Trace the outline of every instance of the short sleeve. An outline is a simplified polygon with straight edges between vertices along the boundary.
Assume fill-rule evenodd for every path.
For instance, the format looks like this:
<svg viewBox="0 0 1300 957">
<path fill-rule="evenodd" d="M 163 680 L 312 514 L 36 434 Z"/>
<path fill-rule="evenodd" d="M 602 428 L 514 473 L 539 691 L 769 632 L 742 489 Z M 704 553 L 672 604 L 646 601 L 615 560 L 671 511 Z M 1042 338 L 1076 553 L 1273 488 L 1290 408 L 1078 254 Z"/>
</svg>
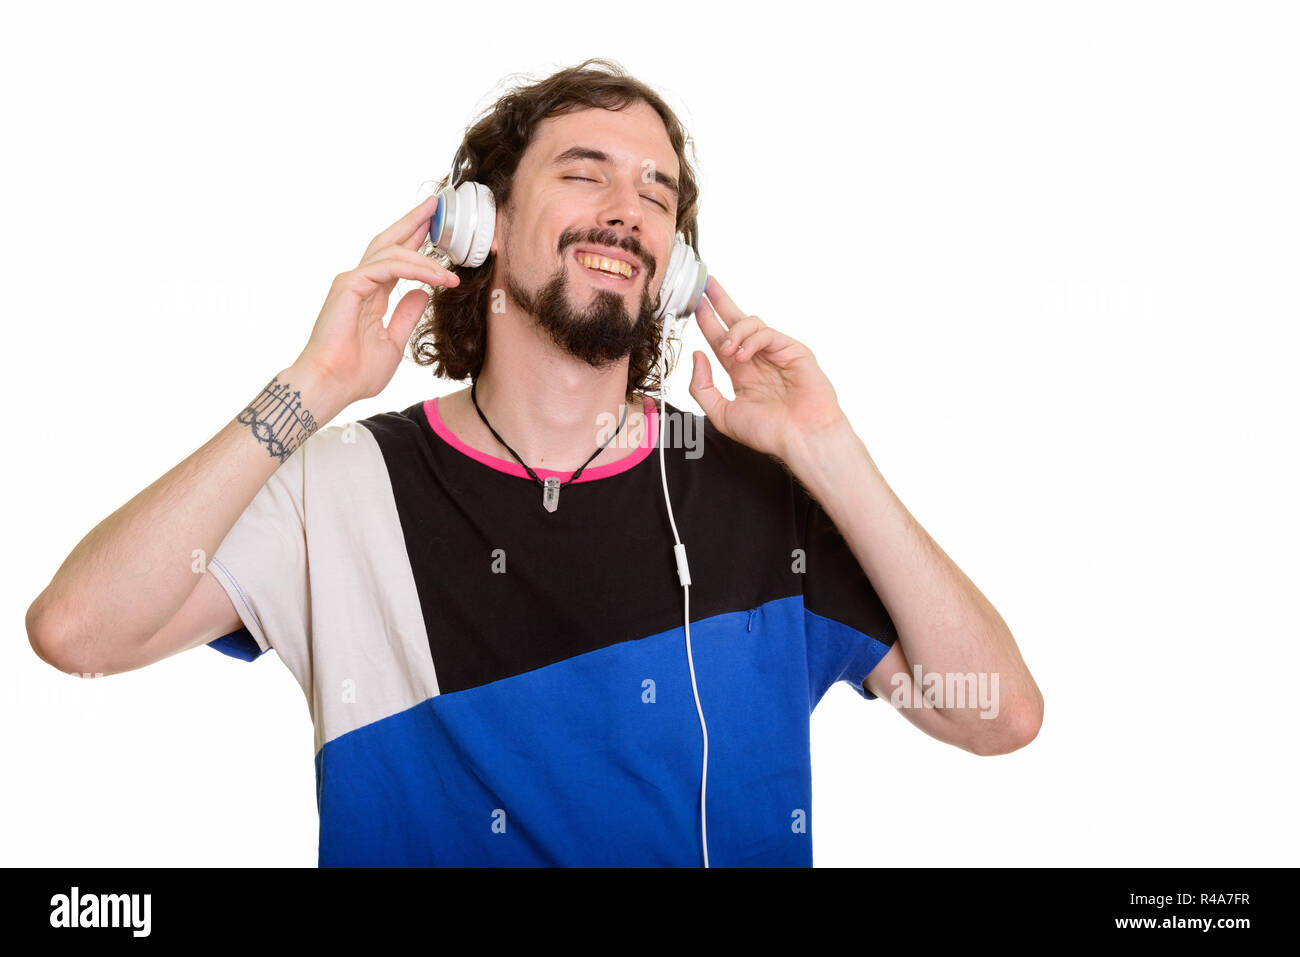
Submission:
<svg viewBox="0 0 1300 957">
<path fill-rule="evenodd" d="M 877 697 L 864 687 L 864 680 L 898 639 L 895 625 L 868 577 L 834 523 L 818 502 L 794 479 L 794 499 L 804 565 L 803 592 L 811 700 L 815 705 L 835 681 L 846 681 L 868 701 Z"/>
<path fill-rule="evenodd" d="M 309 594 L 303 502 L 305 456 L 315 436 L 311 437 L 282 463 L 250 502 L 208 562 L 208 570 L 225 590 L 245 627 L 209 643 L 212 648 L 242 660 L 252 661 L 271 648 L 278 648 L 283 659 L 289 644 L 304 645 L 308 628 Z"/>
</svg>

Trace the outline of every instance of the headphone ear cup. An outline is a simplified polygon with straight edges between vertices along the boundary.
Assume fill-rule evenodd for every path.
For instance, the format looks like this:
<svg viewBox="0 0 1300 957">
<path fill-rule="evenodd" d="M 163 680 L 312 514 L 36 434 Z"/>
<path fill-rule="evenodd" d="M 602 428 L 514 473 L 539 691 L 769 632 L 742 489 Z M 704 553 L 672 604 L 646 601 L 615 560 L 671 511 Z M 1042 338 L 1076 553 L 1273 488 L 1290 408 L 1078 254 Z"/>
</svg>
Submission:
<svg viewBox="0 0 1300 957">
<path fill-rule="evenodd" d="M 694 313 L 703 295 L 708 277 L 707 269 L 688 243 L 679 238 L 675 243 L 659 293 L 659 305 L 655 317 L 661 319 L 670 313 L 679 319 L 687 317 Z"/>
<path fill-rule="evenodd" d="M 489 188 L 479 183 L 467 181 L 454 188 L 448 186 L 439 192 L 439 202 L 430 223 L 429 239 L 450 258 L 453 264 L 473 267 L 481 265 L 488 256 L 495 229 L 496 208 L 494 196 Z"/>
<path fill-rule="evenodd" d="M 476 214 L 475 228 L 470 239 L 469 248 L 464 265 L 471 267 L 478 266 L 485 262 L 490 252 L 491 243 L 495 232 L 496 208 L 494 195 L 488 187 L 479 183 L 471 183 L 475 190 Z"/>
</svg>

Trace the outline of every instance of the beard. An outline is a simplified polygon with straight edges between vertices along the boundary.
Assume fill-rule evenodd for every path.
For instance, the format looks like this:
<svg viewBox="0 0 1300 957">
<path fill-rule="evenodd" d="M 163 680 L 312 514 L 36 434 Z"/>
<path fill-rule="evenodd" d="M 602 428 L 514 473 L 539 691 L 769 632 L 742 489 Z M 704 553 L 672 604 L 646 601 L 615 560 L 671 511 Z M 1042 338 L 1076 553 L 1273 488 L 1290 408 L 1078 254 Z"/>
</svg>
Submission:
<svg viewBox="0 0 1300 957">
<path fill-rule="evenodd" d="M 532 316 L 538 327 L 544 330 L 558 347 L 595 368 L 605 367 L 631 354 L 634 347 L 648 336 L 658 334 L 651 301 L 644 286 L 637 310 L 637 318 L 632 321 L 622 295 L 607 289 L 597 289 L 590 304 L 576 309 L 571 302 L 567 266 L 561 266 L 535 295 L 525 291 L 508 271 L 505 277 L 506 292 L 516 304 Z"/>
</svg>

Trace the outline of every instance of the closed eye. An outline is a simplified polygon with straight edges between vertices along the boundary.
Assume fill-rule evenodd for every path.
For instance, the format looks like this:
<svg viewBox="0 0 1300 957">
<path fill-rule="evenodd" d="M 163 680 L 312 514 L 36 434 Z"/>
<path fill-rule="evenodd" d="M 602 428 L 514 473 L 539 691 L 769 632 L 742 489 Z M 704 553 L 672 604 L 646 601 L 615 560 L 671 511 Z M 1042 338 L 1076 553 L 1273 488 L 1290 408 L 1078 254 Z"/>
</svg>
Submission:
<svg viewBox="0 0 1300 957">
<path fill-rule="evenodd" d="M 589 182 L 598 182 L 595 180 L 587 177 L 575 176 L 569 175 L 571 176 L 564 176 L 563 179 L 568 180 L 573 180 Z M 667 205 L 660 201 L 651 197 L 647 196 L 642 198 L 644 198 L 656 204 L 665 211 L 669 211 Z"/>
</svg>

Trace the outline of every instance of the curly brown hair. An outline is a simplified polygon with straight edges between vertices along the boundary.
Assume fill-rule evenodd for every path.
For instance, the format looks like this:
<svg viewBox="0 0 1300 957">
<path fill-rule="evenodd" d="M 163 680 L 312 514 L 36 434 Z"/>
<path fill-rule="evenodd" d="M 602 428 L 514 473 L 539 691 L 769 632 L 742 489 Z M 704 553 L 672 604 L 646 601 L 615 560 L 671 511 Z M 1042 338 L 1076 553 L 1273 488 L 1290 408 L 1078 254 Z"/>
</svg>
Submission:
<svg viewBox="0 0 1300 957">
<path fill-rule="evenodd" d="M 653 89 L 632 77 L 613 60 L 593 58 L 526 85 L 516 85 L 494 102 L 465 132 L 450 174 L 437 182 L 437 189 L 469 180 L 483 183 L 493 192 L 499 209 L 509 203 L 517 166 L 542 119 L 589 108 L 620 109 L 642 100 L 660 115 L 680 165 L 676 228 L 698 255 L 698 184 L 686 149 L 694 153 L 694 143 L 672 110 Z M 434 374 L 454 380 L 479 377 L 486 357 L 486 325 L 496 253 L 478 267 L 451 266 L 427 238 L 420 251 L 438 257 L 461 278 L 458 286 L 433 288 L 429 304 L 411 337 L 411 354 L 416 364 L 433 367 Z M 628 394 L 658 390 L 662 319 L 654 319 L 631 351 L 628 372 Z M 677 359 L 670 351 L 670 369 Z"/>
</svg>

